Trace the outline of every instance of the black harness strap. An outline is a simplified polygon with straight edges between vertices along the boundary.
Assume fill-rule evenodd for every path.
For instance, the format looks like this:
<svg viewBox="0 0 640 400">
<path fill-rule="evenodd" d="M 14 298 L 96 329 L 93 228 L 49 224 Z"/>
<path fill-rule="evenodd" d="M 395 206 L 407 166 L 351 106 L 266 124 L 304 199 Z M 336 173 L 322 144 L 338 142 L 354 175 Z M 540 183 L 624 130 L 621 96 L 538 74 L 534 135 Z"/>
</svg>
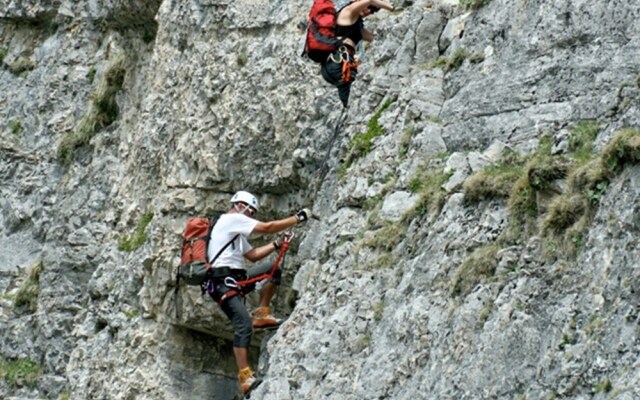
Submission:
<svg viewBox="0 0 640 400">
<path fill-rule="evenodd" d="M 180 276 L 179 269 L 176 272 L 176 286 L 174 290 L 175 307 L 175 311 L 176 319 L 179 319 L 179 315 L 178 292 L 180 285 Z M 211 272 L 212 268 L 212 265 L 215 261 L 227 247 L 233 243 L 241 234 L 236 234 L 225 246 L 220 249 L 210 262 L 207 259 L 207 267 Z M 208 247 L 208 240 L 207 242 L 207 249 Z"/>
</svg>

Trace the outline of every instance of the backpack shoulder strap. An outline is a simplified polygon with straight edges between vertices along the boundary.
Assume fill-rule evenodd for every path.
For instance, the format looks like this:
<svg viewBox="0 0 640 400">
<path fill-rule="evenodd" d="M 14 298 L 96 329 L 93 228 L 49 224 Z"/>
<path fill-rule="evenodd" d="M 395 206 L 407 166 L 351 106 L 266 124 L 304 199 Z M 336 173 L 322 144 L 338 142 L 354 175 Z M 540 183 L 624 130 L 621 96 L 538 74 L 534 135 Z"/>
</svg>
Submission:
<svg viewBox="0 0 640 400">
<path fill-rule="evenodd" d="M 215 261 L 227 247 L 233 243 L 240 235 L 241 234 L 237 234 L 224 246 L 220 249 L 216 255 L 209 261 L 209 264 L 213 264 Z"/>
</svg>

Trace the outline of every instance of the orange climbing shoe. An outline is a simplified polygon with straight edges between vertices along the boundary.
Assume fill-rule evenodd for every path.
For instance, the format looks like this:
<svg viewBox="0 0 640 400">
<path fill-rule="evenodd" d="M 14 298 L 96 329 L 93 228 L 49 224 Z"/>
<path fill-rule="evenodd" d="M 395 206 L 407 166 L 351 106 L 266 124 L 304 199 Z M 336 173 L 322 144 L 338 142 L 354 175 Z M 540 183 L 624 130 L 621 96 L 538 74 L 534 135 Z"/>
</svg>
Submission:
<svg viewBox="0 0 640 400">
<path fill-rule="evenodd" d="M 255 312 L 253 318 L 253 328 L 266 328 L 275 327 L 279 326 L 282 320 L 276 318 L 270 314 L 270 307 L 259 307 Z"/>
<path fill-rule="evenodd" d="M 245 367 L 239 371 L 238 377 L 240 388 L 243 394 L 247 394 L 261 382 L 255 377 L 253 370 L 249 367 Z"/>
</svg>

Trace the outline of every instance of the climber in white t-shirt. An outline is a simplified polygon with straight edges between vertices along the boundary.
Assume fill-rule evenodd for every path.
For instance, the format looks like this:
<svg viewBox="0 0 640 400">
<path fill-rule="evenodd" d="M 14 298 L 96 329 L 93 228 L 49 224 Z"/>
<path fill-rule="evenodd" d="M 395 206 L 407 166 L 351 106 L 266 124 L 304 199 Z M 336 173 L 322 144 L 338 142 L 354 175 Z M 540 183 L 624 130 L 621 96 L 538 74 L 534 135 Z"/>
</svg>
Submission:
<svg viewBox="0 0 640 400">
<path fill-rule="evenodd" d="M 283 237 L 271 243 L 255 248 L 248 242 L 248 236 L 253 233 L 272 234 L 281 232 L 312 217 L 312 212 L 308 209 L 301 210 L 291 217 L 267 222 L 261 222 L 253 217 L 259 209 L 258 199 L 248 191 L 238 191 L 231 199 L 232 207 L 218 219 L 212 230 L 208 250 L 209 257 L 213 258 L 223 249 L 213 263 L 213 290 L 209 293 L 219 304 L 233 325 L 234 330 L 233 349 L 239 372 L 239 381 L 242 392 L 247 393 L 259 383 L 248 363 L 248 350 L 254 327 L 259 328 L 279 325 L 280 321 L 271 315 L 269 305 L 280 281 L 280 269 L 261 287 L 258 307 L 252 319 L 244 303 L 242 291 L 234 287 L 234 282 L 257 276 L 270 270 L 272 264 L 268 263 L 245 269 L 245 259 L 254 262 L 261 260 L 279 249 L 282 244 Z"/>
</svg>

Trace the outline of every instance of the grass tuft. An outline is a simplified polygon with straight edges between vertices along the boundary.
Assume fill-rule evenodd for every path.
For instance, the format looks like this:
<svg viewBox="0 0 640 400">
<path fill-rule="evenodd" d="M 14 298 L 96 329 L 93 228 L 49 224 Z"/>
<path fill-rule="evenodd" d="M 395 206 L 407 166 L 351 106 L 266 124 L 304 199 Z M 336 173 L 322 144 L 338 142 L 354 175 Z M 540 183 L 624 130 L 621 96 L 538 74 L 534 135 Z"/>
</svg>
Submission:
<svg viewBox="0 0 640 400">
<path fill-rule="evenodd" d="M 22 56 L 23 57 L 18 57 L 15 61 L 7 65 L 8 70 L 13 74 L 17 76 L 22 75 L 22 74 L 32 70 L 36 67 L 33 61 L 30 57 L 26 57 Z"/>
<path fill-rule="evenodd" d="M 463 186 L 466 202 L 477 202 L 488 199 L 495 198 L 507 198 L 515 184 L 523 173 L 523 160 L 516 152 L 507 152 L 497 163 L 486 167 L 481 171 L 471 176 L 464 182 Z"/>
<path fill-rule="evenodd" d="M 557 234 L 562 233 L 581 219 L 588 207 L 586 203 L 583 195 L 577 194 L 571 195 L 567 194 L 563 194 L 556 197 L 552 202 L 546 215 L 542 221 L 542 233 L 547 234 L 551 232 Z"/>
<path fill-rule="evenodd" d="M 492 277 L 495 272 L 497 264 L 497 253 L 499 249 L 496 244 L 490 244 L 486 246 L 478 248 L 468 257 L 463 262 L 457 270 L 453 279 L 451 289 L 451 293 L 456 296 L 468 294 L 476 285 Z"/>
<path fill-rule="evenodd" d="M 583 121 L 574 126 L 570 131 L 569 144 L 570 156 L 582 165 L 588 162 L 593 158 L 594 154 L 593 142 L 595 141 L 599 131 L 599 125 L 597 121 Z"/>
<path fill-rule="evenodd" d="M 446 73 L 457 69 L 462 66 L 463 62 L 469 56 L 464 48 L 458 48 L 448 59 L 446 56 L 442 56 L 435 60 L 432 65 L 435 68 L 440 68 Z"/>
<path fill-rule="evenodd" d="M 389 252 L 393 250 L 397 244 L 403 240 L 406 236 L 406 227 L 399 223 L 388 223 L 378 230 L 375 235 L 364 242 L 365 245 L 372 248 Z"/>
<path fill-rule="evenodd" d="M 640 129 L 625 129 L 618 133 L 604 149 L 602 156 L 602 166 L 606 175 L 612 177 L 620 173 L 624 166 L 630 164 L 637 164 L 640 160 Z"/>
<path fill-rule="evenodd" d="M 146 228 L 149 224 L 153 218 L 154 214 L 152 212 L 148 212 L 143 215 L 136 228 L 134 232 L 131 236 L 127 235 L 124 236 L 120 239 L 118 249 L 122 251 L 132 252 L 136 250 L 143 245 L 147 238 Z"/>
<path fill-rule="evenodd" d="M 58 146 L 57 153 L 57 158 L 61 165 L 65 166 L 69 166 L 73 160 L 75 150 L 80 147 L 87 145 L 96 133 L 100 130 L 112 124 L 117 118 L 119 114 L 119 108 L 116 100 L 116 96 L 123 86 L 125 75 L 126 75 L 124 54 L 120 53 L 114 59 L 107 67 L 101 81 L 91 99 L 91 104 L 88 111 L 81 119 L 74 130 L 65 135 Z M 91 69 L 88 74 L 88 79 L 91 72 Z"/>
<path fill-rule="evenodd" d="M 25 386 L 30 387 L 34 387 L 37 381 L 42 374 L 42 367 L 32 360 L 26 358 L 22 358 L 12 362 L 10 362 L 0 357 L 0 376 L 10 387 L 21 387 Z"/>
<path fill-rule="evenodd" d="M 374 115 L 368 123 L 367 126 L 367 131 L 358 133 L 355 134 L 349 145 L 349 151 L 345 160 L 341 167 L 340 172 L 341 177 L 345 175 L 347 169 L 351 166 L 354 161 L 367 155 L 372 149 L 374 139 L 385 134 L 384 128 L 379 123 L 379 119 L 384 111 L 388 109 L 393 102 L 393 99 L 388 99 Z"/>
<path fill-rule="evenodd" d="M 435 167 L 422 170 L 418 170 L 408 183 L 408 189 L 414 193 L 419 193 L 420 197 L 414 209 L 410 210 L 403 216 L 403 220 L 409 220 L 417 216 L 422 216 L 426 214 L 433 215 L 437 215 L 442 209 L 446 200 L 446 191 L 441 187 L 446 183 L 454 172 L 445 173 L 442 167 Z"/>
<path fill-rule="evenodd" d="M 484 6 L 489 4 L 491 0 L 460 0 L 460 5 L 465 6 L 466 9 L 477 10 Z"/>
<path fill-rule="evenodd" d="M 40 276 L 43 269 L 43 261 L 39 261 L 31 266 L 27 277 L 17 291 L 14 301 L 14 308 L 20 308 L 26 306 L 30 312 L 34 313 L 37 311 L 38 299 L 40 292 Z"/>
</svg>

